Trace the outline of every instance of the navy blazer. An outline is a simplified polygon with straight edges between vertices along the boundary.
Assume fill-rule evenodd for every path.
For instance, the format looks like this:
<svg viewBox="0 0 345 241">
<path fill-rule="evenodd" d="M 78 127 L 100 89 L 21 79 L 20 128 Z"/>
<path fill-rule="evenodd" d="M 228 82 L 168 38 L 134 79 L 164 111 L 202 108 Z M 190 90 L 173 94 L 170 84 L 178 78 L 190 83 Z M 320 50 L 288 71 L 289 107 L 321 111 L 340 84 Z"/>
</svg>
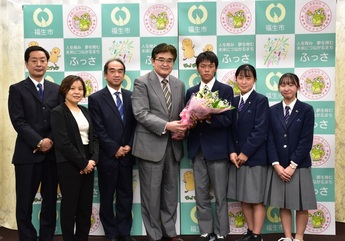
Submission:
<svg viewBox="0 0 345 241">
<path fill-rule="evenodd" d="M 240 112 L 236 111 L 239 103 L 240 96 L 235 97 L 234 101 L 234 105 L 236 108 L 233 112 L 234 125 L 233 125 L 230 133 L 233 139 L 230 152 L 240 154 L 241 152 L 247 156 L 248 158 L 244 165 L 250 166 L 263 165 L 268 165 L 268 160 L 266 150 L 266 146 L 269 124 L 269 106 L 267 97 L 260 94 L 253 90 L 246 101 L 244 106 Z"/>
<path fill-rule="evenodd" d="M 89 123 L 89 131 L 88 135 L 89 139 L 89 153 L 85 153 L 85 148 L 82 142 L 78 125 L 73 115 L 70 110 L 64 102 L 51 111 L 51 124 L 55 142 L 55 146 L 56 158 L 57 163 L 67 162 L 68 161 L 75 165 L 79 170 L 83 170 L 88 164 L 88 160 L 94 160 L 97 164 L 99 153 L 99 147 L 97 137 L 92 124 L 87 108 L 83 106 L 78 106 L 83 113 Z"/>
<path fill-rule="evenodd" d="M 313 107 L 310 105 L 297 100 L 291 113 L 291 115 L 287 124 L 285 122 L 282 102 L 276 104 L 270 108 L 270 122 L 271 122 L 268 141 L 268 154 L 270 163 L 279 162 L 284 168 L 288 166 L 291 161 L 295 162 L 299 168 L 311 167 L 311 162 L 310 151 L 312 147 L 314 126 L 315 119 Z"/>
<path fill-rule="evenodd" d="M 108 88 L 106 87 L 94 93 L 88 97 L 88 106 L 90 113 L 98 138 L 100 145 L 100 158 L 98 168 L 108 169 L 113 165 L 115 165 L 115 154 L 121 146 L 129 145 L 132 148 L 136 121 L 133 114 L 131 102 L 131 98 L 132 92 L 122 88 L 121 92 L 124 110 L 124 121 L 121 120 L 120 114 L 113 98 Z M 130 151 L 126 156 L 121 158 L 123 165 L 134 165 L 134 158 Z"/>
<path fill-rule="evenodd" d="M 211 123 L 209 124 L 205 121 L 199 122 L 193 129 L 189 130 L 187 141 L 188 158 L 194 159 L 200 148 L 206 160 L 216 160 L 220 159 L 229 158 L 229 146 L 230 138 L 228 134 L 228 129 L 232 123 L 232 118 L 231 114 L 232 110 L 230 110 L 219 114 L 215 114 L 211 115 Z M 219 98 L 228 100 L 231 104 L 233 101 L 233 90 L 231 86 L 222 83 L 216 80 L 211 91 L 213 92 L 219 90 Z M 191 97 L 193 93 L 199 92 L 200 84 L 199 84 L 188 89 L 186 95 L 186 101 L 188 102 Z"/>
<path fill-rule="evenodd" d="M 16 140 L 14 153 L 12 161 L 13 164 L 25 164 L 42 162 L 49 155 L 49 159 L 55 161 L 54 149 L 47 153 L 39 152 L 33 153 L 33 150 L 37 148 L 39 141 L 47 137 L 53 140 L 50 122 L 50 111 L 64 101 L 63 98 L 59 93 L 59 85 L 44 79 L 44 97 L 42 102 L 40 98 L 36 87 L 29 77 L 24 80 L 10 86 L 8 104 L 9 115 L 14 128 L 18 134 Z"/>
</svg>

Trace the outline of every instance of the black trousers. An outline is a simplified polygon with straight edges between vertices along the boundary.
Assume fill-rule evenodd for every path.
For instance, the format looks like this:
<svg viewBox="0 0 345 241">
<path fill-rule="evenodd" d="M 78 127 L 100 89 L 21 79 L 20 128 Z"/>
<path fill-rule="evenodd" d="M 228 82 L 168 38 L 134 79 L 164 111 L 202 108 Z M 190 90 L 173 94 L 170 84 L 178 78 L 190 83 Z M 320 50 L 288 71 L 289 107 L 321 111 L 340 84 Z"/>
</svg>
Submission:
<svg viewBox="0 0 345 241">
<path fill-rule="evenodd" d="M 37 241 L 37 233 L 31 221 L 32 219 L 32 205 L 40 184 L 41 184 L 39 192 L 40 192 L 42 198 L 40 216 L 39 241 L 52 241 L 54 235 L 56 223 L 56 211 L 57 189 L 57 183 L 56 162 L 47 157 L 43 162 L 28 164 L 15 164 L 16 194 L 16 216 L 19 238 L 20 241 Z"/>
<path fill-rule="evenodd" d="M 84 241 L 88 240 L 88 236 L 91 224 L 91 219 L 93 195 L 94 172 L 87 174 L 80 174 L 80 170 L 70 162 L 57 163 L 58 177 L 62 197 L 60 211 L 62 235 L 64 241 Z"/>
</svg>

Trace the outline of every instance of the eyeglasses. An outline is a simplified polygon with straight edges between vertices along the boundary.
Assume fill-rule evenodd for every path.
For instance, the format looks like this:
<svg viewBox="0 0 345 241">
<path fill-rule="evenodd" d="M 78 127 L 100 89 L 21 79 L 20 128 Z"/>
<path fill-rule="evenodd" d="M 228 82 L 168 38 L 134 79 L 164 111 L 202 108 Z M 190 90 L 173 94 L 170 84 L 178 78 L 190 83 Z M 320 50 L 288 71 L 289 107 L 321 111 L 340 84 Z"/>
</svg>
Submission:
<svg viewBox="0 0 345 241">
<path fill-rule="evenodd" d="M 159 62 L 159 64 L 163 65 L 164 63 L 168 65 L 172 65 L 174 63 L 173 59 L 169 59 L 159 58 L 154 60 Z"/>
</svg>

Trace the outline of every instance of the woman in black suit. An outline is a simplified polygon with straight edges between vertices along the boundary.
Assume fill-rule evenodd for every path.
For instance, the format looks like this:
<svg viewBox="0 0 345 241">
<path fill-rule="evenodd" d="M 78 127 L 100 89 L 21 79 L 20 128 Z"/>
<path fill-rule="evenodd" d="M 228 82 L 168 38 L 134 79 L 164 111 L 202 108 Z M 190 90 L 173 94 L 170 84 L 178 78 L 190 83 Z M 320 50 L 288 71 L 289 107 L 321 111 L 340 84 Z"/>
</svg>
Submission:
<svg viewBox="0 0 345 241">
<path fill-rule="evenodd" d="M 91 214 L 92 210 L 94 170 L 98 159 L 99 150 L 98 141 L 91 122 L 88 109 L 78 104 L 85 96 L 86 90 L 85 84 L 81 77 L 72 75 L 68 75 L 62 82 L 59 89 L 61 95 L 65 97 L 65 102 L 54 108 L 51 112 L 51 122 L 52 130 L 55 141 L 55 148 L 57 164 L 58 178 L 61 190 L 62 197 L 60 210 L 62 235 L 64 241 L 88 240 L 88 236 L 91 223 Z"/>
</svg>

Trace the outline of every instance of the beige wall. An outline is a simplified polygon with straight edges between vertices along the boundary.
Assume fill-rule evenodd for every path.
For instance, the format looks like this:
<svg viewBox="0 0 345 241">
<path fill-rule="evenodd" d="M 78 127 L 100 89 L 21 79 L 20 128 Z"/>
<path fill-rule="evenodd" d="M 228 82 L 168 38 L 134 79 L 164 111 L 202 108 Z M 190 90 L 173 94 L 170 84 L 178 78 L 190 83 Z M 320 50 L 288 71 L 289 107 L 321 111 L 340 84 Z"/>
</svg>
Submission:
<svg viewBox="0 0 345 241">
<path fill-rule="evenodd" d="M 0 15 L 0 80 L 2 88 L 0 88 L 0 174 L 0 226 L 16 229 L 15 214 L 14 169 L 11 160 L 16 133 L 13 129 L 9 119 L 7 107 L 8 90 L 10 85 L 24 78 L 24 65 L 23 56 L 24 52 L 23 33 L 23 19 L 21 6 L 22 2 L 14 0 L 12 1 L 1 0 Z M 336 101 L 335 105 L 336 109 L 336 166 L 335 170 L 336 174 L 335 180 L 336 184 L 336 221 L 345 222 L 345 151 L 345 147 L 345 119 L 343 107 L 345 109 L 345 6 L 345 0 L 338 0 L 337 9 L 336 25 L 337 38 L 336 47 L 337 45 L 336 69 Z M 29 1 L 36 4 L 49 3 L 82 3 L 83 1 L 48 1 Z M 86 1 L 89 3 L 105 2 L 107 1 Z M 108 1 L 112 3 L 118 1 Z"/>
</svg>

